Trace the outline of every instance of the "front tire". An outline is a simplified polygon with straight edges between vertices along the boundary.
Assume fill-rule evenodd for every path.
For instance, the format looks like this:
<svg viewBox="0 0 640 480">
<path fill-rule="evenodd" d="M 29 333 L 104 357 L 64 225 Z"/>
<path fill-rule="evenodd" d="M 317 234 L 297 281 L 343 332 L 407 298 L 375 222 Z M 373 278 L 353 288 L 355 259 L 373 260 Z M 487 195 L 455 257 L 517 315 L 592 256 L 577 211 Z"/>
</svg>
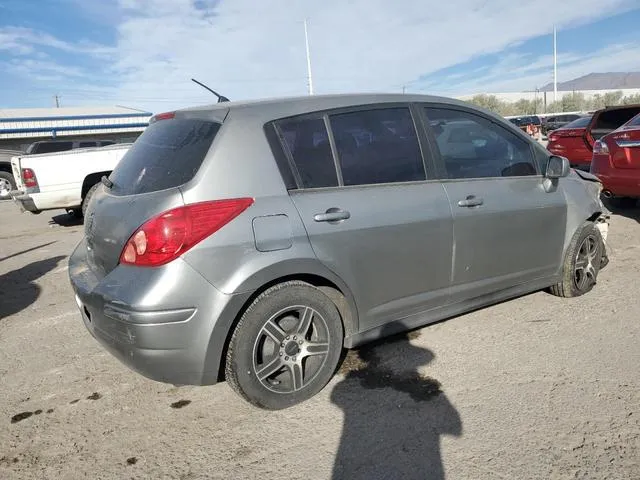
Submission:
<svg viewBox="0 0 640 480">
<path fill-rule="evenodd" d="M 562 281 L 550 288 L 550 292 L 554 295 L 567 298 L 580 296 L 592 290 L 596 283 L 598 274 L 602 266 L 603 242 L 600 232 L 592 222 L 585 222 L 575 233 L 567 250 L 563 265 Z"/>
<path fill-rule="evenodd" d="M 322 291 L 305 282 L 291 281 L 271 287 L 256 298 L 242 316 L 232 335 L 227 352 L 225 371 L 227 382 L 243 398 L 258 407 L 271 410 L 284 409 L 309 399 L 323 389 L 334 374 L 342 350 L 343 338 L 343 326 L 338 310 L 333 302 Z"/>
</svg>

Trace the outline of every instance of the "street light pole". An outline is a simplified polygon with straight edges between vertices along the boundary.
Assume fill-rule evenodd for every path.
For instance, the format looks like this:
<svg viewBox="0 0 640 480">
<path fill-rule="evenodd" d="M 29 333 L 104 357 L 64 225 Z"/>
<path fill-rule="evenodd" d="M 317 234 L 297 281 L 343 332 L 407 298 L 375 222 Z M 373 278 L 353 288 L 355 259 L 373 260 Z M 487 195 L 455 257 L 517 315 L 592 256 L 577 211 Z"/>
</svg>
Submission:
<svg viewBox="0 0 640 480">
<path fill-rule="evenodd" d="M 305 17 L 304 23 L 305 43 L 306 49 L 307 71 L 308 83 L 309 95 L 313 95 L 313 91 L 312 72 L 311 67 L 310 50 L 309 46 L 308 31 L 307 20 Z"/>
</svg>

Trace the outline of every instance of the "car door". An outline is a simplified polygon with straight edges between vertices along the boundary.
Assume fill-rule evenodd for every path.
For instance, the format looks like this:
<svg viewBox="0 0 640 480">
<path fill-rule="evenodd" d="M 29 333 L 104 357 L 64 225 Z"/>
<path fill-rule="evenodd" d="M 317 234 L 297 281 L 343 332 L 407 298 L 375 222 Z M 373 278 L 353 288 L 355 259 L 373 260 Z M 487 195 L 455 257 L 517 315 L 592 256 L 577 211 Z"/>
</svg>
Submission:
<svg viewBox="0 0 640 480">
<path fill-rule="evenodd" d="M 437 158 L 438 167 L 453 213 L 455 237 L 452 276 L 452 301 L 460 301 L 485 295 L 522 284 L 548 278 L 556 274 L 561 263 L 565 233 L 567 206 L 561 189 L 549 192 L 545 191 L 540 167 L 536 161 L 532 142 L 510 128 L 474 110 L 433 104 L 424 106 L 428 126 L 439 154 Z M 456 135 L 443 135 L 448 131 L 464 132 Z"/>
<path fill-rule="evenodd" d="M 411 111 L 407 104 L 330 112 L 321 116 L 293 118 L 278 122 L 277 127 L 295 171 L 300 188 L 290 193 L 303 221 L 313 249 L 319 260 L 346 282 L 356 299 L 361 331 L 377 327 L 391 320 L 408 317 L 447 302 L 450 283 L 453 233 L 451 212 L 443 186 L 432 178 L 432 163 L 425 168 L 419 140 Z"/>
</svg>

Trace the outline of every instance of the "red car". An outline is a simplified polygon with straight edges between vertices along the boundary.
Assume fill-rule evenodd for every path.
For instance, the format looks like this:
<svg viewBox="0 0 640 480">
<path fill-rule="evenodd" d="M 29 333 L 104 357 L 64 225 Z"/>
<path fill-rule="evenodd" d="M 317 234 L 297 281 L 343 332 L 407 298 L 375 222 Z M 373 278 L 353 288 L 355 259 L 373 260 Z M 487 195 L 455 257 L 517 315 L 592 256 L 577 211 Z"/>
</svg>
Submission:
<svg viewBox="0 0 640 480">
<path fill-rule="evenodd" d="M 598 177 L 603 184 L 603 195 L 608 198 L 615 197 L 620 205 L 623 206 L 635 204 L 640 195 L 640 113 L 614 131 L 600 138 L 594 145 L 593 156 L 591 166 L 591 172 Z"/>
<path fill-rule="evenodd" d="M 583 116 L 549 133 L 547 149 L 555 155 L 566 157 L 573 168 L 579 168 L 583 170 L 588 170 L 591 163 L 592 155 L 592 151 L 586 137 L 587 128 L 591 121 L 592 116 Z"/>
</svg>

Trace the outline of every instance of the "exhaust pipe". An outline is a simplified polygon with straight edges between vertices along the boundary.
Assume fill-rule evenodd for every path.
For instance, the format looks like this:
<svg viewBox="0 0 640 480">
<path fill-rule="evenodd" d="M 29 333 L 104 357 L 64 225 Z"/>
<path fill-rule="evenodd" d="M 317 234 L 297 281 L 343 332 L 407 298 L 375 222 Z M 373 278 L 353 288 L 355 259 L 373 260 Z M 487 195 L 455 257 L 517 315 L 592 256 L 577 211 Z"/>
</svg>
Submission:
<svg viewBox="0 0 640 480">
<path fill-rule="evenodd" d="M 604 190 L 602 193 L 603 196 L 608 199 L 613 197 L 613 196 L 612 192 L 608 190 Z"/>
</svg>

